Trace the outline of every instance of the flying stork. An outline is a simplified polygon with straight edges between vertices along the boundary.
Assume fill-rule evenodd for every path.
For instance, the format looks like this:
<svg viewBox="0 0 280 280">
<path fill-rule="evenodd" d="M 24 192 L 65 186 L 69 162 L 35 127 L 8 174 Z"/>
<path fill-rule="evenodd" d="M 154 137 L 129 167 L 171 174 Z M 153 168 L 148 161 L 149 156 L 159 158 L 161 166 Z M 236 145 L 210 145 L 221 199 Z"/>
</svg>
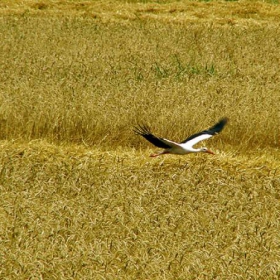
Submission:
<svg viewBox="0 0 280 280">
<path fill-rule="evenodd" d="M 167 139 L 158 137 L 152 134 L 149 127 L 144 125 L 140 125 L 133 130 L 136 134 L 140 135 L 157 147 L 165 149 L 157 153 L 150 154 L 151 157 L 156 157 L 160 155 L 167 154 L 174 154 L 183 155 L 191 153 L 196 153 L 201 152 L 205 153 L 214 154 L 214 153 L 205 147 L 199 148 L 193 148 L 194 145 L 201 141 L 209 138 L 221 132 L 228 121 L 228 118 L 222 118 L 218 123 L 206 130 L 197 133 L 192 135 L 180 143 L 173 142 Z"/>
</svg>

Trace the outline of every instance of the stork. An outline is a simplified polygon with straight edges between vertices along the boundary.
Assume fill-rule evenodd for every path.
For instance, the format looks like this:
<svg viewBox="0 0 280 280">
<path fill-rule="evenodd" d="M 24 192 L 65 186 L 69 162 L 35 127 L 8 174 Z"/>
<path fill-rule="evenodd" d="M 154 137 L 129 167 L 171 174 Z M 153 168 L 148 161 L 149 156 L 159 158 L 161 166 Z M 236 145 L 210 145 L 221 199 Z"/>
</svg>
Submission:
<svg viewBox="0 0 280 280">
<path fill-rule="evenodd" d="M 160 155 L 167 154 L 174 154 L 183 155 L 191 153 L 197 153 L 201 152 L 204 153 L 215 154 L 205 147 L 199 148 L 192 147 L 199 142 L 207 139 L 221 132 L 228 121 L 226 117 L 221 119 L 213 126 L 206 130 L 196 133 L 179 143 L 163 138 L 158 137 L 152 134 L 149 127 L 145 125 L 138 125 L 138 127 L 135 127 L 134 132 L 139 135 L 143 137 L 150 142 L 154 145 L 154 146 L 165 149 L 157 153 L 154 153 L 149 156 L 156 157 Z"/>
</svg>

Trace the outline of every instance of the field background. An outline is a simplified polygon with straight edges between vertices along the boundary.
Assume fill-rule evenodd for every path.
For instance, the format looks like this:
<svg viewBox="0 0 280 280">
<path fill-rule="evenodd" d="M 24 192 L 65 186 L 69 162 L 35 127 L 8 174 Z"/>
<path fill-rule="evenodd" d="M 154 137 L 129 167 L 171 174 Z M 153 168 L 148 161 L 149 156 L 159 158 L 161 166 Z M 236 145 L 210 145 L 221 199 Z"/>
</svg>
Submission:
<svg viewBox="0 0 280 280">
<path fill-rule="evenodd" d="M 0 279 L 280 279 L 280 109 L 280 8 L 279 1 L 84 1 L 21 1 L 1 0 L 0 5 L 0 218 Z M 138 123 L 148 123 L 157 135 L 180 141 L 190 134 L 209 127 L 220 118 L 226 116 L 230 118 L 229 123 L 221 134 L 203 144 L 215 152 L 215 156 L 201 154 L 177 157 L 172 155 L 151 159 L 148 155 L 155 150 L 148 142 L 133 134 L 132 128 Z"/>
</svg>

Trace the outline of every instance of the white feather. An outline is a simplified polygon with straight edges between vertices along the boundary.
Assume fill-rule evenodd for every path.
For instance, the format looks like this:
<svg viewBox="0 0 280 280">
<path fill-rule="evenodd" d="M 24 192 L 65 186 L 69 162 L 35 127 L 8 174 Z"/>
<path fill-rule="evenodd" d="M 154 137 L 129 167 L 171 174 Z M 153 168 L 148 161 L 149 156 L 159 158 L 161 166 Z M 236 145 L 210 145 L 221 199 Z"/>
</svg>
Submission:
<svg viewBox="0 0 280 280">
<path fill-rule="evenodd" d="M 213 136 L 214 135 L 208 134 L 204 134 L 200 135 L 190 140 L 185 143 L 180 144 L 180 146 L 187 150 L 192 150 L 194 145 L 203 140 L 205 140 Z"/>
</svg>

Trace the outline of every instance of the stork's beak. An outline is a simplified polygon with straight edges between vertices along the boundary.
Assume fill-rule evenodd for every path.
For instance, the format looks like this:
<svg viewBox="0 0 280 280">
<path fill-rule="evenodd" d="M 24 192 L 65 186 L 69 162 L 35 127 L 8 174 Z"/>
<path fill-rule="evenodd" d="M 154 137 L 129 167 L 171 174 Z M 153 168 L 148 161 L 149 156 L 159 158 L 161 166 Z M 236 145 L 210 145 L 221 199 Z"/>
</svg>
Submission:
<svg viewBox="0 0 280 280">
<path fill-rule="evenodd" d="M 212 151 L 208 150 L 207 149 L 207 153 L 214 155 L 215 155 Z"/>
</svg>

